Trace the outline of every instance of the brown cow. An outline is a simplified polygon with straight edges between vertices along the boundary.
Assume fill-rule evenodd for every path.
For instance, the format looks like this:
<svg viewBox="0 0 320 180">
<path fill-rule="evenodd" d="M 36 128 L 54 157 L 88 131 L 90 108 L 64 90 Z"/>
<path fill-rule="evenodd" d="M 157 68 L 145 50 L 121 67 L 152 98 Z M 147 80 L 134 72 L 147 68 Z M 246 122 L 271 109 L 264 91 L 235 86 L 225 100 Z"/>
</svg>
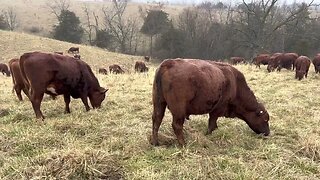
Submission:
<svg viewBox="0 0 320 180">
<path fill-rule="evenodd" d="M 270 56 L 267 68 L 268 72 L 271 72 L 275 70 L 278 66 L 279 62 L 278 57 L 282 55 L 284 53 L 275 53 L 271 56 Z"/>
<path fill-rule="evenodd" d="M 231 57 L 230 60 L 231 60 L 231 64 L 235 65 L 240 63 L 244 63 L 245 61 L 246 60 L 242 57 Z"/>
<path fill-rule="evenodd" d="M 312 62 L 315 68 L 315 72 L 318 73 L 320 73 L 320 54 L 317 54 L 319 55 L 315 56 Z"/>
<path fill-rule="evenodd" d="M 119 65 L 115 64 L 111 65 L 110 64 L 109 69 L 110 73 L 121 74 L 125 73 L 124 72 L 124 70 L 122 70 L 122 69 Z"/>
<path fill-rule="evenodd" d="M 88 97 L 93 108 L 99 108 L 102 102 L 105 98 L 105 94 L 108 89 L 100 87 L 99 83 L 88 64 L 83 61 L 79 61 L 71 57 L 39 52 L 24 53 L 20 58 L 19 64 L 21 69 L 21 74 L 25 84 L 29 88 L 30 99 L 37 118 L 45 119 L 40 109 L 41 102 L 44 94 L 47 91 L 54 95 L 58 95 L 63 94 L 65 103 L 65 112 L 70 114 L 69 102 L 70 104 L 70 95 L 74 98 L 81 98 L 82 101 L 87 111 L 90 109 L 88 102 Z"/>
<path fill-rule="evenodd" d="M 307 77 L 307 76 L 311 62 L 311 61 L 308 57 L 304 56 L 302 56 L 298 57 L 295 61 L 296 72 L 295 77 L 296 79 L 301 80 L 304 75 L 306 79 Z"/>
<path fill-rule="evenodd" d="M 6 64 L 2 63 L 0 63 L 0 72 L 2 72 L 2 74 L 8 76 L 9 77 L 10 76 L 10 72 L 8 66 Z"/>
<path fill-rule="evenodd" d="M 148 68 L 145 64 L 145 63 L 141 61 L 137 61 L 135 64 L 135 71 L 138 72 L 148 72 Z"/>
<path fill-rule="evenodd" d="M 196 115 L 209 113 L 209 120 L 207 134 L 211 134 L 217 126 L 216 122 L 218 117 L 237 117 L 244 120 L 255 133 L 262 133 L 265 135 L 269 135 L 269 115 L 263 105 L 257 102 L 256 97 L 247 85 L 244 75 L 235 68 L 228 64 L 201 60 L 191 60 L 177 59 L 173 60 L 169 59 L 162 62 L 156 72 L 153 87 L 153 113 L 152 118 L 153 122 L 152 137 L 152 145 L 158 145 L 158 132 L 167 106 L 173 117 L 172 127 L 180 145 L 185 145 L 183 134 L 183 125 L 186 119 L 192 114 Z"/>
<path fill-rule="evenodd" d="M 270 59 L 270 55 L 268 54 L 260 54 L 253 59 L 253 64 L 257 65 L 255 66 L 260 68 L 260 64 L 264 65 L 268 65 L 268 63 Z"/>
<path fill-rule="evenodd" d="M 107 69 L 103 68 L 99 68 L 98 71 L 99 74 L 102 74 L 107 75 L 108 73 Z"/>
<path fill-rule="evenodd" d="M 293 69 L 294 70 L 295 66 L 294 68 L 294 63 L 297 58 L 298 58 L 298 54 L 294 53 L 285 53 L 277 57 L 276 58 L 278 63 L 277 66 L 277 71 L 281 71 L 282 68 L 285 68 L 289 70 Z"/>
<path fill-rule="evenodd" d="M 29 96 L 27 88 L 25 86 L 21 75 L 19 63 L 19 59 L 11 59 L 9 62 L 9 67 L 12 74 L 13 88 L 14 89 L 19 100 L 20 101 L 24 100 L 23 99 L 21 93 L 21 91 L 22 89 L 26 96 Z"/>
<path fill-rule="evenodd" d="M 70 49 L 69 47 L 68 53 L 74 53 L 72 54 L 79 53 L 79 47 L 71 47 Z"/>
</svg>

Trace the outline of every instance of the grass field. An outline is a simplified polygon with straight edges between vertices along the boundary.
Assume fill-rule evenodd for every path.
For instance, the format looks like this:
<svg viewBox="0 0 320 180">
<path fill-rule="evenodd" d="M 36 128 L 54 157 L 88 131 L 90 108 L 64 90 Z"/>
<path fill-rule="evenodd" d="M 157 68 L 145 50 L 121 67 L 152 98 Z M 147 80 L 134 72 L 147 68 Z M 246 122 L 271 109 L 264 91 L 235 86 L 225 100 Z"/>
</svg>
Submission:
<svg viewBox="0 0 320 180">
<path fill-rule="evenodd" d="M 270 115 L 270 124 L 271 136 L 266 138 L 255 134 L 242 120 L 222 118 L 218 120 L 218 129 L 208 136 L 204 135 L 207 128 L 207 115 L 199 116 L 191 116 L 191 120 L 186 122 L 184 128 L 187 144 L 186 148 L 179 148 L 171 127 L 171 114 L 167 112 L 160 130 L 161 139 L 159 147 L 150 146 L 152 104 L 151 99 L 153 78 L 156 65 L 151 63 L 150 73 L 144 74 L 133 73 L 132 66 L 134 61 L 142 58 L 107 52 L 93 47 L 80 46 L 80 51 L 84 58 L 91 66 L 96 67 L 117 62 L 127 68 L 131 72 L 121 75 L 96 75 L 101 85 L 110 89 L 101 109 L 87 112 L 79 99 L 70 101 L 71 114 L 64 114 L 64 105 L 62 96 L 54 101 L 46 96 L 42 103 L 42 110 L 46 118 L 44 122 L 37 121 L 30 103 L 26 98 L 22 103 L 18 101 L 16 96 L 12 92 L 12 82 L 11 78 L 0 75 L 0 109 L 5 110 L 9 113 L 0 118 L 0 179 L 135 179 L 273 179 L 320 179 L 320 173 L 320 75 L 315 75 L 312 64 L 308 78 L 301 81 L 294 80 L 294 72 L 285 70 L 268 74 L 265 67 L 259 69 L 249 65 L 239 65 L 235 67 L 243 72 L 249 85 L 259 100 L 264 103 Z M 71 44 L 23 34 L 9 33 L 0 31 L 0 49 L 2 62 L 7 62 L 11 57 L 16 57 L 23 52 L 37 50 L 47 51 L 66 50 Z"/>
</svg>

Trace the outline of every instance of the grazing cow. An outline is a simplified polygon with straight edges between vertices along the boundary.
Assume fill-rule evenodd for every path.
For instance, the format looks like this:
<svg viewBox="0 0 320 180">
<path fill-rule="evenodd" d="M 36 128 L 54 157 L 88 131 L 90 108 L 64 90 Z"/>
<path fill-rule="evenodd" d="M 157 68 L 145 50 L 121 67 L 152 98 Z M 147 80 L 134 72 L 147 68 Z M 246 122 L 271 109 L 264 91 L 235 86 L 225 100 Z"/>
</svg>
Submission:
<svg viewBox="0 0 320 180">
<path fill-rule="evenodd" d="M 304 75 L 306 79 L 307 77 L 307 76 L 311 62 L 311 61 L 308 57 L 304 56 L 302 56 L 298 57 L 295 61 L 296 72 L 295 77 L 296 79 L 301 80 Z"/>
<path fill-rule="evenodd" d="M 138 72 L 148 72 L 148 68 L 145 64 L 145 63 L 141 61 L 137 61 L 135 64 L 135 71 Z"/>
<path fill-rule="evenodd" d="M 240 63 L 244 63 L 245 61 L 246 60 L 242 57 L 231 57 L 230 60 L 231 60 L 231 64 L 235 65 Z"/>
<path fill-rule="evenodd" d="M 287 53 L 283 54 L 283 55 L 279 57 L 279 64 L 277 70 L 277 71 L 281 71 L 281 68 L 285 68 L 289 70 L 293 69 L 294 70 L 295 68 L 294 63 L 295 65 L 295 60 L 298 58 L 298 54 L 296 53 Z"/>
<path fill-rule="evenodd" d="M 119 65 L 115 64 L 111 65 L 110 64 L 109 69 L 110 73 L 121 74 L 125 73 L 124 72 L 124 70 L 122 70 L 122 69 Z"/>
<path fill-rule="evenodd" d="M 253 59 L 253 64 L 257 65 L 255 66 L 260 68 L 260 64 L 264 65 L 268 65 L 268 63 L 270 59 L 270 55 L 268 54 L 260 54 Z"/>
<path fill-rule="evenodd" d="M 53 53 L 63 55 L 63 52 L 58 52 L 56 51 Z"/>
<path fill-rule="evenodd" d="M 144 56 L 144 60 L 147 62 L 149 62 L 150 58 L 149 56 Z"/>
<path fill-rule="evenodd" d="M 282 53 L 275 53 L 271 56 L 270 56 L 267 68 L 268 72 L 271 72 L 275 70 L 278 66 L 279 62 L 278 57 L 282 55 Z"/>
<path fill-rule="evenodd" d="M 102 74 L 107 75 L 108 73 L 107 69 L 103 68 L 99 68 L 98 71 L 99 74 Z"/>
<path fill-rule="evenodd" d="M 79 59 L 80 61 L 81 57 L 79 54 L 75 54 L 74 57 L 75 59 Z"/>
<path fill-rule="evenodd" d="M 153 124 L 151 144 L 158 145 L 158 131 L 163 119 L 166 107 L 171 111 L 173 119 L 172 127 L 180 145 L 185 145 L 183 134 L 183 125 L 186 119 L 192 114 L 197 115 L 209 113 L 209 120 L 207 134 L 211 134 L 217 126 L 216 122 L 218 117 L 237 117 L 244 120 L 255 133 L 269 135 L 269 115 L 262 103 L 258 103 L 254 94 L 247 85 L 244 75 L 235 68 L 228 64 L 201 60 L 191 60 L 177 59 L 173 60 L 169 59 L 162 62 L 156 72 L 153 87 L 153 113 L 152 118 Z"/>
<path fill-rule="evenodd" d="M 69 47 L 68 53 L 74 53 L 72 54 L 79 53 L 79 47 L 71 47 L 70 49 Z"/>
<path fill-rule="evenodd" d="M 14 89 L 19 100 L 20 101 L 24 100 L 23 99 L 21 93 L 21 91 L 22 89 L 25 94 L 25 95 L 29 97 L 28 90 L 26 86 L 25 86 L 21 75 L 19 63 L 19 59 L 11 59 L 9 62 L 9 66 L 12 76 L 13 85 L 13 89 Z"/>
<path fill-rule="evenodd" d="M 8 66 L 6 64 L 2 63 L 0 63 L 0 72 L 2 72 L 2 74 L 8 76 L 9 77 L 10 76 L 10 72 Z"/>
<path fill-rule="evenodd" d="M 82 101 L 87 111 L 90 109 L 88 102 L 88 97 L 93 108 L 99 108 L 102 102 L 105 98 L 105 94 L 108 89 L 100 87 L 99 83 L 88 64 L 83 61 L 78 61 L 71 57 L 39 52 L 24 53 L 20 58 L 19 64 L 21 69 L 21 73 L 24 83 L 29 88 L 30 99 L 37 118 L 45 119 L 40 109 L 41 102 L 44 94 L 47 91 L 54 95 L 64 95 L 65 107 L 65 112 L 70 114 L 69 102 L 70 104 L 70 95 L 74 98 L 81 98 Z"/>
<path fill-rule="evenodd" d="M 320 54 L 317 54 L 319 55 L 315 56 L 312 62 L 315 68 L 315 72 L 318 73 L 320 73 Z"/>
</svg>

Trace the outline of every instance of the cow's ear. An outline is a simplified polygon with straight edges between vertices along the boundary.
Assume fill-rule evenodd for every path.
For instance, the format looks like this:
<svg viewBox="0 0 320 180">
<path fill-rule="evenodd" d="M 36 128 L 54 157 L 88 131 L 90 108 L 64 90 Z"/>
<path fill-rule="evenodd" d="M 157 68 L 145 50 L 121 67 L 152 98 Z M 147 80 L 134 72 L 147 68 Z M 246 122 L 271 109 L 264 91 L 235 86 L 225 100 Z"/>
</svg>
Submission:
<svg viewBox="0 0 320 180">
<path fill-rule="evenodd" d="M 102 87 L 100 89 L 100 93 L 105 93 L 110 89 L 106 88 L 106 89 Z"/>
</svg>

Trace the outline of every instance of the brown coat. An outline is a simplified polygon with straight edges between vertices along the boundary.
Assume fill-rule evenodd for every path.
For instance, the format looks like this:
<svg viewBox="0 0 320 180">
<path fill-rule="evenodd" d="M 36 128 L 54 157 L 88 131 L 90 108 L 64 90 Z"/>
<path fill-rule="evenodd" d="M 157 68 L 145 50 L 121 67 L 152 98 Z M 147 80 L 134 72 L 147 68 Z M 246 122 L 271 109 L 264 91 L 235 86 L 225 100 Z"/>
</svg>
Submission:
<svg viewBox="0 0 320 180">
<path fill-rule="evenodd" d="M 2 74 L 8 76 L 9 77 L 10 76 L 10 72 L 8 66 L 6 64 L 2 63 L 0 63 L 0 72 L 2 72 Z"/>
<path fill-rule="evenodd" d="M 98 73 L 102 74 L 107 75 L 108 73 L 107 69 L 103 68 L 99 68 L 98 71 Z"/>
<path fill-rule="evenodd" d="M 145 64 L 145 63 L 141 61 L 137 61 L 135 64 L 135 71 L 138 72 L 148 72 L 148 68 Z"/>
<path fill-rule="evenodd" d="M 100 87 L 99 83 L 88 64 L 83 61 L 79 61 L 71 57 L 38 52 L 31 53 L 26 53 L 21 56 L 19 63 L 23 80 L 25 84 L 28 88 L 30 93 L 30 99 L 37 118 L 45 119 L 40 109 L 41 102 L 44 94 L 47 91 L 54 95 L 64 95 L 65 107 L 65 112 L 70 114 L 69 102 L 70 104 L 70 95 L 74 98 L 80 98 L 84 104 L 87 111 L 90 109 L 87 98 L 89 98 L 91 104 L 94 109 L 100 107 L 102 102 L 105 98 L 105 94 L 108 89 Z"/>
<path fill-rule="evenodd" d="M 110 64 L 109 69 L 110 73 L 121 74 L 125 73 L 124 72 L 124 70 L 122 70 L 122 69 L 119 65 L 115 64 L 111 65 Z"/>
<path fill-rule="evenodd" d="M 268 72 L 272 72 L 273 71 L 278 67 L 279 61 L 278 57 L 282 55 L 284 53 L 275 53 L 271 56 L 270 57 L 267 68 Z"/>
<path fill-rule="evenodd" d="M 258 103 L 255 96 L 248 86 L 243 74 L 235 68 L 227 64 L 209 61 L 200 60 L 168 59 L 161 63 L 156 72 L 153 87 L 153 125 L 152 144 L 158 145 L 158 131 L 164 115 L 167 106 L 172 114 L 173 118 L 172 126 L 177 137 L 179 144 L 184 145 L 185 143 L 182 130 L 186 118 L 192 114 L 196 115 L 209 113 L 209 122 L 207 134 L 210 134 L 217 126 L 216 122 L 218 117 L 237 117 L 244 120 L 248 124 L 251 129 L 257 133 L 269 134 L 269 127 L 268 123 L 269 117 L 268 113 L 262 104 Z"/>
<path fill-rule="evenodd" d="M 295 61 L 295 63 L 296 71 L 295 78 L 301 80 L 304 75 L 306 79 L 307 77 L 307 76 L 311 62 L 311 61 L 308 57 L 304 56 L 302 56 L 298 57 Z"/>
<path fill-rule="evenodd" d="M 22 101 L 23 99 L 21 93 L 21 91 L 22 89 L 26 96 L 29 96 L 27 87 L 24 84 L 21 74 L 19 63 L 19 59 L 11 59 L 9 62 L 9 67 L 12 74 L 13 85 L 13 89 L 14 89 L 19 100 Z"/>
<path fill-rule="evenodd" d="M 243 63 L 245 62 L 245 59 L 242 57 L 231 57 L 230 60 L 231 60 L 231 64 L 235 64 L 234 65 L 236 64 Z"/>
<path fill-rule="evenodd" d="M 320 54 L 316 55 L 318 56 L 315 56 L 312 62 L 314 66 L 315 70 L 316 73 L 320 73 Z"/>
<path fill-rule="evenodd" d="M 261 63 L 263 65 L 268 65 L 268 63 L 270 59 L 270 55 L 268 54 L 259 54 L 258 56 L 253 59 L 253 64 L 257 65 L 255 66 L 260 68 Z"/>
</svg>

